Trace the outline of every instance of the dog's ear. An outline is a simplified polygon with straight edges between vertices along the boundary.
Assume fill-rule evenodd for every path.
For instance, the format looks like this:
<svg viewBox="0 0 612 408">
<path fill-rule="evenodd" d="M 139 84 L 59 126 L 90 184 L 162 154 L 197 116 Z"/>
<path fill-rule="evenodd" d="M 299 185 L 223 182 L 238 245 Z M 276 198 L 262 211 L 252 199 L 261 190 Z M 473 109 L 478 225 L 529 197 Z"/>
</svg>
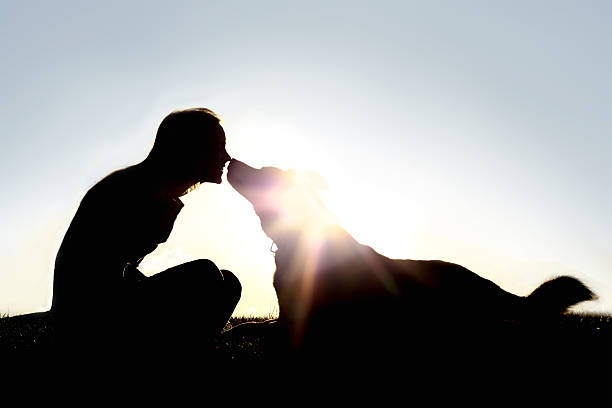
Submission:
<svg viewBox="0 0 612 408">
<path fill-rule="evenodd" d="M 306 185 L 314 189 L 319 190 L 329 190 L 329 185 L 326 179 L 318 173 L 314 171 L 308 170 L 298 170 L 292 169 L 287 171 L 287 175 L 289 176 L 298 183 Z"/>
</svg>

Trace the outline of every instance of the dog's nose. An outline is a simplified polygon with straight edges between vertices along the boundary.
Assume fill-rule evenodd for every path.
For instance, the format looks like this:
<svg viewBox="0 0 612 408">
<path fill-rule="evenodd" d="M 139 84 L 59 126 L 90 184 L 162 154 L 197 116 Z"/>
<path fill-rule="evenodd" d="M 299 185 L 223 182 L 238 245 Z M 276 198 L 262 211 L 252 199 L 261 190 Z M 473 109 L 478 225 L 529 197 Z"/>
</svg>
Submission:
<svg viewBox="0 0 612 408">
<path fill-rule="evenodd" d="M 233 171 L 235 172 L 244 173 L 249 173 L 257 171 L 256 169 L 239 160 L 235 159 L 232 159 L 229 164 L 228 169 L 228 174 Z"/>
<path fill-rule="evenodd" d="M 239 167 L 242 162 L 233 158 L 232 158 L 229 163 L 228 166 L 228 175 L 234 169 L 237 167 Z"/>
<path fill-rule="evenodd" d="M 243 162 L 234 158 L 233 157 L 230 161 L 229 166 L 237 167 L 238 166 L 248 166 Z"/>
</svg>

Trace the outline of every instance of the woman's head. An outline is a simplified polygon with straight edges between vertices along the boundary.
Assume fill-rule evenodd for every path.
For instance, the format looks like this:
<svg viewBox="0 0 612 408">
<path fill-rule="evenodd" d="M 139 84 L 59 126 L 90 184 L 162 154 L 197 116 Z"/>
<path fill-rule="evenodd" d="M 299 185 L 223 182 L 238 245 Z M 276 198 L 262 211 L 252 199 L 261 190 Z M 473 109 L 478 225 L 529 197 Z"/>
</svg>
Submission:
<svg viewBox="0 0 612 408">
<path fill-rule="evenodd" d="M 174 111 L 164 118 L 158 129 L 155 142 L 146 160 L 162 171 L 170 178 L 193 185 L 202 182 L 209 182 L 220 183 L 224 165 L 231 159 L 225 148 L 225 134 L 220 122 L 220 118 L 211 110 L 204 108 L 192 108 Z"/>
</svg>

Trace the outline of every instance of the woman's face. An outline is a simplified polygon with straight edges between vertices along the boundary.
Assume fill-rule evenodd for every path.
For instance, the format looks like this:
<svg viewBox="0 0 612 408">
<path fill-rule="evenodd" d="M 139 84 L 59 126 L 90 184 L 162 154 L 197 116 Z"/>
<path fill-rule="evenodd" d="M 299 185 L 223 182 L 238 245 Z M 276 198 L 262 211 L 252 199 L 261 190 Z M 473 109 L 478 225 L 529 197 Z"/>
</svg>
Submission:
<svg viewBox="0 0 612 408">
<path fill-rule="evenodd" d="M 199 183 L 208 182 L 216 183 L 218 184 L 222 182 L 222 176 L 225 165 L 231 158 L 226 150 L 226 142 L 225 133 L 221 125 L 217 125 L 212 131 L 208 130 L 206 135 L 202 135 L 208 140 L 208 146 L 202 149 L 201 155 L 196 154 L 192 157 L 198 162 L 195 163 L 194 175 Z"/>
</svg>

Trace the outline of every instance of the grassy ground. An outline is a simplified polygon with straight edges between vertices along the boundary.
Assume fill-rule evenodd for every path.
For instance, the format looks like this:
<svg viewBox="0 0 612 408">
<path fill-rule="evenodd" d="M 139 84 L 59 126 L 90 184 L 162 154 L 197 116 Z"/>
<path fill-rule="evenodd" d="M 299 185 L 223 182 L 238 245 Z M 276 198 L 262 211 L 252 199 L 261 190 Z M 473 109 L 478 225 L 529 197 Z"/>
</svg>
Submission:
<svg viewBox="0 0 612 408">
<path fill-rule="evenodd" d="M 45 350 L 51 347 L 54 339 L 54 329 L 53 324 L 47 313 L 36 313 L 10 317 L 6 316 L 0 317 L 0 353 L 4 353 L 14 351 L 28 351 Z M 237 317 L 232 317 L 224 329 L 226 331 L 245 323 L 263 322 L 274 318 L 274 316 L 241 316 Z M 243 344 L 236 345 L 238 352 L 242 353 L 256 342 L 256 338 L 250 338 Z M 222 335 L 214 341 L 218 345 L 223 343 Z"/>
<path fill-rule="evenodd" d="M 144 355 L 116 355 L 96 357 L 95 353 L 79 354 L 75 360 L 66 358 L 53 346 L 54 327 L 45 313 L 0 318 L 0 355 L 4 372 L 29 383 L 35 376 L 63 391 L 67 388 L 87 389 L 93 385 L 115 386 L 141 396 L 145 394 L 157 396 L 160 390 L 177 389 L 180 394 L 190 387 L 198 396 L 230 387 L 223 396 L 231 398 L 247 393 L 247 389 L 258 390 L 248 396 L 261 394 L 266 402 L 275 401 L 278 389 L 300 400 L 309 397 L 337 395 L 345 401 L 348 396 L 362 402 L 364 395 L 384 396 L 391 399 L 387 405 L 421 400 L 429 404 L 448 400 L 454 407 L 461 400 L 472 402 L 485 399 L 487 406 L 513 398 L 519 403 L 533 405 L 534 396 L 543 397 L 549 406 L 551 396 L 565 400 L 568 392 L 605 398 L 608 387 L 612 355 L 609 351 L 612 338 L 612 316 L 570 314 L 561 316 L 554 324 L 545 328 L 525 329 L 520 322 L 506 322 L 502 335 L 480 337 L 461 327 L 436 332 L 434 343 L 419 341 L 388 346 L 385 341 L 351 348 L 351 337 L 340 341 L 340 347 L 331 352 L 318 348 L 314 354 L 286 353 L 277 341 L 277 326 L 266 317 L 233 317 L 224 332 L 206 346 L 213 352 L 213 360 L 208 353 L 203 359 L 174 348 L 161 353 L 159 349 L 147 350 Z M 545 339 L 532 337 L 535 332 L 546 333 Z M 336 350 L 342 351 L 342 357 L 337 357 Z M 456 341 L 467 337 L 467 342 Z"/>
<path fill-rule="evenodd" d="M 267 323 L 273 316 L 263 317 L 233 317 L 228 323 L 224 332 L 212 341 L 215 353 L 228 361 L 265 361 L 269 354 L 274 334 Z M 545 330 L 551 335 L 547 338 L 557 346 L 570 350 L 573 348 L 580 352 L 599 350 L 603 353 L 607 353 L 607 346 L 612 338 L 612 316 L 600 315 L 566 314 Z M 4 355 L 17 352 L 50 352 L 53 348 L 54 328 L 46 312 L 20 316 L 0 318 L 0 353 Z M 523 337 L 528 343 L 531 333 L 523 329 L 518 322 L 506 322 L 507 333 L 511 334 L 520 330 Z M 453 342 L 454 333 L 447 334 L 443 341 L 449 344 Z M 514 346 L 510 340 L 499 350 Z"/>
</svg>

